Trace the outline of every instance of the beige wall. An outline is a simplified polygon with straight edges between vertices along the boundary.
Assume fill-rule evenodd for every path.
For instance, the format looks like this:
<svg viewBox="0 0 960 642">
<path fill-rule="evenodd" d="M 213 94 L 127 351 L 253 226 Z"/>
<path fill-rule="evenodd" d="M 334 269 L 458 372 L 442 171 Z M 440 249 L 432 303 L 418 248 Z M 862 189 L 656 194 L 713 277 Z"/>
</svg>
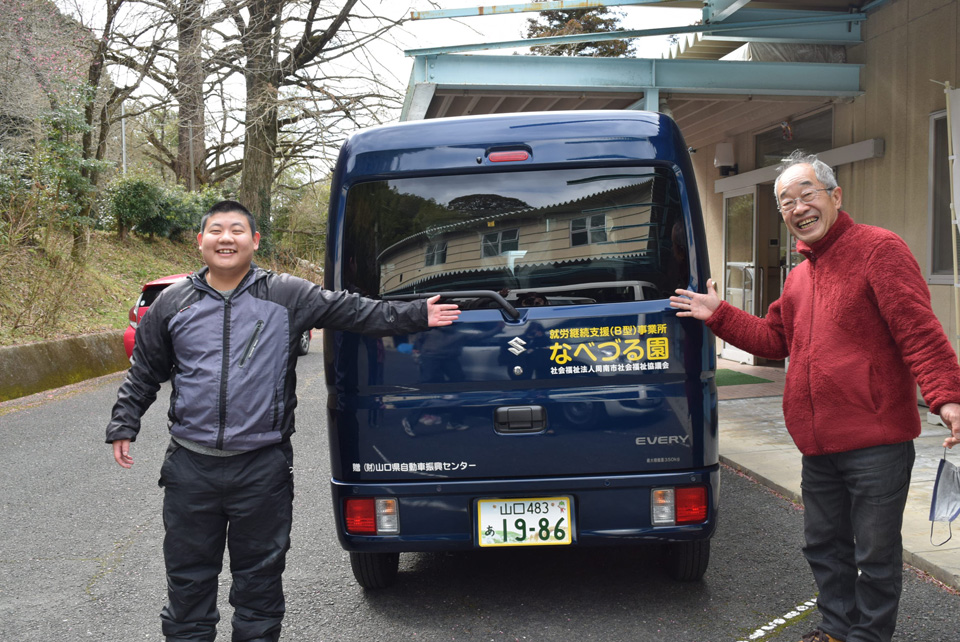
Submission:
<svg viewBox="0 0 960 642">
<path fill-rule="evenodd" d="M 843 206 L 857 221 L 892 229 L 906 240 L 926 275 L 928 271 L 930 225 L 928 215 L 928 193 L 929 115 L 945 108 L 944 88 L 931 80 L 960 85 L 960 47 L 956 44 L 960 31 L 960 0 L 897 0 L 870 14 L 863 28 L 864 43 L 848 49 L 848 63 L 865 65 L 860 78 L 864 95 L 834 106 L 834 147 L 873 138 L 885 140 L 885 156 L 839 167 L 838 180 L 843 190 Z M 713 182 L 721 176 L 713 164 L 714 148 L 698 149 L 693 158 L 705 217 L 713 277 L 720 282 L 722 275 L 722 194 L 714 194 Z M 935 311 L 952 339 L 956 332 L 952 285 L 929 285 Z M 753 134 L 733 140 L 741 173 L 753 169 Z"/>
</svg>

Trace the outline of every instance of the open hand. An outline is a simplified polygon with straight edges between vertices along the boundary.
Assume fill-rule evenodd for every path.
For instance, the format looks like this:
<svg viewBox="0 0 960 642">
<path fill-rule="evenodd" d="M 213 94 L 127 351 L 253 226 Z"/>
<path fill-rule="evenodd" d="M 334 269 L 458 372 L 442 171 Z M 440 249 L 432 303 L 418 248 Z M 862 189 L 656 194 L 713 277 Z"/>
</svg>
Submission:
<svg viewBox="0 0 960 642">
<path fill-rule="evenodd" d="M 712 278 L 707 280 L 707 294 L 702 294 L 688 290 L 676 289 L 677 296 L 670 296 L 670 306 L 679 310 L 677 317 L 693 317 L 699 320 L 706 321 L 716 310 L 720 306 L 721 302 L 716 290 L 716 285 Z"/>
<path fill-rule="evenodd" d="M 440 294 L 427 299 L 428 323 L 430 327 L 434 327 L 450 325 L 459 318 L 460 312 L 459 307 L 455 304 L 439 304 Z"/>
</svg>

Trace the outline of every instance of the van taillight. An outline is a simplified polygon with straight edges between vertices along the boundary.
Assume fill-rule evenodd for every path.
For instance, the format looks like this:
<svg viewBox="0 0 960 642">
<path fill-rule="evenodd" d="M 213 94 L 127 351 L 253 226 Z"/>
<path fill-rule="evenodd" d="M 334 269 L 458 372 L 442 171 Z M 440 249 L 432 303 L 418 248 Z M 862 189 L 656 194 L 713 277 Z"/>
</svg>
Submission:
<svg viewBox="0 0 960 642">
<path fill-rule="evenodd" d="M 393 535 L 399 533 L 399 520 L 397 499 L 391 498 L 350 498 L 345 501 L 345 509 L 346 533 L 353 535 Z"/>
<path fill-rule="evenodd" d="M 707 496 L 707 488 L 704 486 L 658 488 L 651 491 L 651 523 L 655 526 L 668 526 L 701 523 L 706 521 L 708 513 Z"/>
<path fill-rule="evenodd" d="M 700 523 L 706 521 L 708 508 L 707 505 L 707 489 L 703 486 L 676 488 L 676 524 L 687 524 Z"/>
<path fill-rule="evenodd" d="M 376 520 L 374 498 L 362 498 L 360 499 L 346 499 L 345 506 L 346 529 L 349 534 L 372 535 L 376 535 Z"/>
</svg>

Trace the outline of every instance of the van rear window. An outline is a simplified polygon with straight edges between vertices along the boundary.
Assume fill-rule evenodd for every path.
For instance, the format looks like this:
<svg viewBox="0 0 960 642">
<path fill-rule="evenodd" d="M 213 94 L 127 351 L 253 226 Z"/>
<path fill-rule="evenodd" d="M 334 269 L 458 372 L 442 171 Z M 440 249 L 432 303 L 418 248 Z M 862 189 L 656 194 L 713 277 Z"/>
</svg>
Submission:
<svg viewBox="0 0 960 642">
<path fill-rule="evenodd" d="M 625 167 L 506 172 L 414 178 L 358 183 L 347 194 L 344 231 L 344 287 L 375 296 L 492 289 L 517 306 L 587 304 L 665 298 L 689 282 L 685 227 L 676 175 L 663 168 Z"/>
</svg>

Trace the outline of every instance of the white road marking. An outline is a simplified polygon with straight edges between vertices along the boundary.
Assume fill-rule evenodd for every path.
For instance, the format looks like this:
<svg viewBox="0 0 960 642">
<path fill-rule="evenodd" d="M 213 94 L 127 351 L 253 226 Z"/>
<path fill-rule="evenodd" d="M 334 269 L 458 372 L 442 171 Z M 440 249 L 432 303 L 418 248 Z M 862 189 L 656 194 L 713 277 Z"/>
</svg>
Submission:
<svg viewBox="0 0 960 642">
<path fill-rule="evenodd" d="M 809 615 L 809 612 L 816 609 L 816 599 L 811 599 L 799 605 L 789 612 L 777 618 L 758 628 L 745 638 L 736 642 L 748 642 L 762 639 L 775 632 L 785 625 L 801 616 Z"/>
</svg>

